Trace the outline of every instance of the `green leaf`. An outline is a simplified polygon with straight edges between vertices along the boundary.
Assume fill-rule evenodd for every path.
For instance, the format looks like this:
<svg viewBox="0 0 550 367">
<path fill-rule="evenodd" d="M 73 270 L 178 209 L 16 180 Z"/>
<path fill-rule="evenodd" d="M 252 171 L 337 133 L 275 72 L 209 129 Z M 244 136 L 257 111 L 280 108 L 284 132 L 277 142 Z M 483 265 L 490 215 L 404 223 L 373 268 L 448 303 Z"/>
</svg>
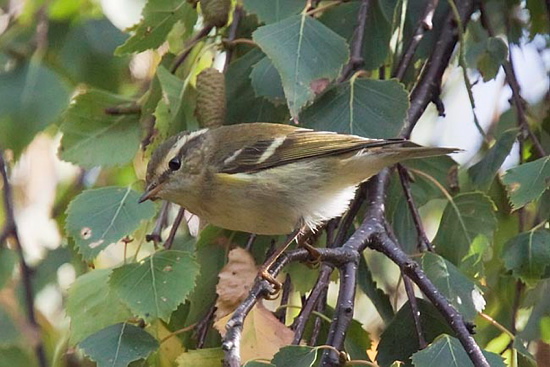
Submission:
<svg viewBox="0 0 550 367">
<path fill-rule="evenodd" d="M 307 15 L 303 14 L 290 17 L 278 22 L 258 28 L 253 34 L 253 39 L 271 60 L 281 76 L 288 106 L 292 116 L 297 117 L 301 109 L 311 102 L 315 97 L 316 93 L 314 85 L 318 83 L 330 82 L 338 76 L 344 64 L 349 58 L 348 46 L 345 40 L 318 21 Z"/>
<path fill-rule="evenodd" d="M 278 367 L 293 367 L 297 366 L 304 367 L 311 367 L 316 360 L 317 356 L 317 349 L 315 348 L 304 346 L 291 345 L 281 348 L 275 355 L 272 360 L 273 364 Z"/>
<path fill-rule="evenodd" d="M 394 312 L 388 295 L 378 287 L 377 283 L 375 282 L 363 256 L 361 256 L 360 259 L 358 271 L 358 283 L 359 289 L 361 289 L 373 303 L 377 311 L 380 315 L 385 324 L 389 323 L 394 318 Z"/>
<path fill-rule="evenodd" d="M 394 80 L 381 81 L 368 79 L 352 78 L 351 80 L 333 87 L 302 113 L 299 120 L 306 126 L 321 130 L 325 130 L 376 138 L 388 138 L 395 137 L 401 128 L 409 105 L 407 93 L 401 84 Z"/>
<path fill-rule="evenodd" d="M 286 105 L 275 106 L 265 98 L 256 96 L 249 77 L 252 71 L 253 66 L 263 59 L 266 56 L 260 50 L 254 49 L 230 64 L 225 74 L 227 106 L 227 115 L 226 120 L 228 124 L 263 121 L 282 122 L 288 119 L 288 112 Z"/>
<path fill-rule="evenodd" d="M 473 321 L 479 312 L 483 310 L 485 306 L 485 302 L 481 290 L 469 279 L 465 276 L 451 263 L 434 253 L 426 253 L 422 256 L 421 265 L 426 275 L 447 299 L 464 317 L 468 321 Z"/>
<path fill-rule="evenodd" d="M 73 255 L 71 251 L 66 247 L 59 247 L 53 250 L 49 250 L 43 259 L 34 268 L 32 281 L 33 291 L 36 294 L 46 286 L 52 283 L 57 284 L 58 278 L 58 269 L 64 264 L 71 262 Z"/>
<path fill-rule="evenodd" d="M 131 53 L 144 51 L 148 49 L 156 48 L 163 44 L 175 23 L 180 20 L 189 19 L 192 21 L 193 17 L 187 17 L 187 12 L 195 12 L 190 3 L 182 0 L 148 0 L 142 12 L 142 19 L 135 30 L 135 34 L 115 50 L 115 55 L 121 55 Z"/>
<path fill-rule="evenodd" d="M 529 11 L 530 17 L 529 16 L 530 24 L 530 33 L 531 39 L 534 38 L 536 34 L 548 34 L 550 30 L 549 19 L 547 8 L 544 0 L 526 0 L 526 7 Z"/>
<path fill-rule="evenodd" d="M 531 301 L 528 307 L 531 307 L 531 311 L 528 319 L 524 327 L 517 336 L 516 340 L 530 342 L 541 339 L 548 341 L 548 336 L 543 335 L 543 323 L 550 327 L 550 297 L 548 297 L 550 290 L 550 280 L 547 279 L 539 282 L 533 292 L 532 291 Z M 521 345 L 517 347 L 519 349 Z"/>
<path fill-rule="evenodd" d="M 486 41 L 484 51 L 478 58 L 477 64 L 479 72 L 480 72 L 485 82 L 495 78 L 502 64 L 507 60 L 508 54 L 508 47 L 501 38 L 491 37 Z"/>
<path fill-rule="evenodd" d="M 303 263 L 294 262 L 285 267 L 284 273 L 290 275 L 291 279 L 298 280 L 292 284 L 294 291 L 299 293 L 303 295 L 307 294 L 312 289 L 316 282 L 319 274 L 319 269 L 317 268 L 313 269 Z"/>
<path fill-rule="evenodd" d="M 5 72 L 0 72 L 0 144 L 3 149 L 12 149 L 17 157 L 37 133 L 58 119 L 69 98 L 69 89 L 57 74 L 38 62 L 30 62 L 17 65 Z"/>
<path fill-rule="evenodd" d="M 487 191 L 502 164 L 508 155 L 516 139 L 518 131 L 517 129 L 512 129 L 503 133 L 492 148 L 486 153 L 485 157 L 473 166 L 468 169 L 468 173 L 472 181 L 476 187 L 482 190 Z"/>
<path fill-rule="evenodd" d="M 444 210 L 438 231 L 433 241 L 437 252 L 452 263 L 458 265 L 469 251 L 471 245 L 477 236 L 484 236 L 489 239 L 491 239 L 498 223 L 494 211 L 494 204 L 488 196 L 478 192 L 466 193 L 457 195 L 448 202 Z"/>
<path fill-rule="evenodd" d="M 179 78 L 168 71 L 165 66 L 160 65 L 157 70 L 157 73 L 163 93 L 163 98 L 169 109 L 172 119 L 176 118 L 180 109 L 182 102 L 182 98 L 184 90 L 184 82 Z"/>
<path fill-rule="evenodd" d="M 87 338 L 78 345 L 91 360 L 97 362 L 97 367 L 127 367 L 131 362 L 145 358 L 159 347 L 158 341 L 141 328 L 125 323 L 119 323 L 103 329 Z M 109 310 L 104 311 L 109 313 Z"/>
<path fill-rule="evenodd" d="M 195 280 L 199 272 L 199 268 L 193 257 L 187 252 L 171 250 L 157 252 L 138 263 L 127 264 L 113 270 L 110 280 L 110 286 L 130 308 L 133 312 L 147 319 L 158 318 L 167 321 L 172 313 L 186 298 L 195 286 Z"/>
<path fill-rule="evenodd" d="M 550 231 L 544 229 L 532 231 L 522 233 L 511 239 L 505 244 L 503 256 L 505 267 L 513 273 L 515 277 L 520 279 L 528 284 L 533 285 L 543 277 L 544 277 L 550 267 Z"/>
<path fill-rule="evenodd" d="M 0 367 L 28 366 L 33 366 L 35 362 L 31 358 L 28 353 L 30 348 L 29 349 L 27 345 L 25 348 L 15 347 L 4 348 L 0 348 Z"/>
<path fill-rule="evenodd" d="M 292 15 L 298 14 L 306 6 L 303 2 L 292 0 L 272 0 L 268 1 L 262 0 L 243 0 L 243 6 L 247 13 L 256 14 L 259 20 L 267 24 L 271 23 L 278 22 Z"/>
<path fill-rule="evenodd" d="M 285 96 L 280 75 L 269 58 L 265 57 L 258 62 L 258 63 L 254 65 L 250 76 L 252 86 L 257 96 L 266 98 L 274 104 L 280 104 L 285 102 Z"/>
<path fill-rule="evenodd" d="M 186 89 L 184 81 L 172 74 L 161 64 L 157 69 L 157 76 L 162 93 L 162 97 L 158 102 L 154 114 L 156 118 L 155 127 L 157 133 L 154 146 L 163 141 L 173 134 L 180 132 L 186 127 L 187 121 L 185 114 L 185 104 L 181 103 L 185 100 L 184 94 L 190 89 Z"/>
<path fill-rule="evenodd" d="M 352 319 L 347 330 L 346 337 L 344 343 L 344 347 L 346 351 L 350 356 L 352 360 L 370 360 L 366 352 L 368 350 L 371 348 L 371 341 L 369 335 L 360 322 L 354 319 Z"/>
<path fill-rule="evenodd" d="M 248 361 L 250 362 L 246 362 L 243 367 L 277 367 L 273 364 L 268 362 L 262 361 Z"/>
<path fill-rule="evenodd" d="M 485 81 L 495 78 L 501 66 L 508 59 L 508 47 L 500 38 L 494 37 L 490 37 L 486 31 L 479 22 L 471 22 L 468 26 L 466 35 L 465 52 L 465 57 L 469 68 L 477 68 Z"/>
<path fill-rule="evenodd" d="M 518 337 L 516 337 L 513 342 L 512 347 L 513 345 L 513 351 L 517 352 L 517 363 L 518 367 L 538 367 L 537 361 L 533 355 L 529 351 L 526 346 L 523 345 L 523 341 Z"/>
<path fill-rule="evenodd" d="M 451 182 L 451 176 L 457 164 L 450 156 L 439 156 L 405 161 L 403 165 L 407 167 L 413 178 L 411 185 L 412 194 L 415 199 L 415 203 L 420 206 L 435 198 L 444 198 L 445 196 L 441 189 L 431 180 L 420 174 L 416 174 L 413 170 L 420 171 L 427 174 L 438 182 L 440 186 L 444 187 L 448 191 L 452 191 Z"/>
<path fill-rule="evenodd" d="M 177 358 L 176 362 L 177 366 L 182 367 L 191 367 L 195 366 L 206 367 L 220 367 L 224 358 L 224 351 L 220 348 L 208 348 L 204 349 L 190 350 L 182 354 Z"/>
<path fill-rule="evenodd" d="M 91 90 L 76 97 L 63 116 L 63 123 L 61 127 L 63 134 L 59 154 L 61 159 L 89 168 L 96 166 L 114 166 L 126 164 L 132 160 L 139 147 L 141 133 L 138 114 L 109 115 L 104 112 L 106 108 L 132 103 L 132 101 L 113 94 L 98 90 Z"/>
<path fill-rule="evenodd" d="M 0 303 L 0 324 L 2 332 L 0 334 L 0 348 L 4 348 L 17 345 L 24 340 L 23 335 L 19 329 L 18 325 L 23 326 L 21 324 L 21 320 L 14 320 L 13 317 L 12 312 L 6 309 L 7 305 Z"/>
<path fill-rule="evenodd" d="M 460 343 L 459 340 L 448 335 L 443 335 L 425 349 L 416 353 L 412 356 L 412 360 L 415 366 L 430 367 L 442 366 L 455 367 L 465 367 L 474 366 L 463 347 Z M 485 356 L 491 367 L 505 367 L 502 357 L 494 353 L 482 351 L 483 355 Z"/>
<path fill-rule="evenodd" d="M 132 317 L 131 313 L 120 301 L 118 297 L 109 287 L 108 280 L 111 273 L 111 269 L 97 269 L 82 275 L 75 280 L 68 292 L 67 307 L 67 315 L 71 318 L 70 339 L 71 346 L 77 344 L 87 337 L 110 325 L 124 321 Z"/>
<path fill-rule="evenodd" d="M 56 67 L 71 79 L 83 85 L 112 92 L 118 91 L 122 83 L 127 83 L 129 58 L 112 57 L 116 47 L 125 41 L 128 37 L 117 28 L 106 18 L 100 19 L 92 19 L 75 22 L 66 21 L 62 23 L 51 22 L 48 31 L 48 40 L 52 43 L 48 44 L 48 54 L 56 56 Z M 55 50 L 56 46 L 60 49 Z"/>
<path fill-rule="evenodd" d="M 419 349 L 419 344 L 409 301 L 397 312 L 395 317 L 382 334 L 377 350 L 377 362 L 380 366 L 385 367 L 389 366 L 395 361 L 401 361 L 405 362 L 405 366 L 411 366 L 409 357 Z M 421 299 L 417 299 L 417 303 L 420 315 L 419 315 L 421 327 L 424 333 L 425 340 L 429 343 L 442 333 L 452 333 L 451 328 L 435 307 L 427 301 Z"/>
<path fill-rule="evenodd" d="M 363 38 L 362 49 L 362 56 L 364 60 L 364 68 L 367 70 L 373 70 L 379 68 L 385 61 L 390 50 L 390 41 L 392 34 L 391 20 L 393 14 L 386 18 L 384 7 L 389 7 L 392 13 L 397 1 L 392 2 L 387 0 L 373 0 L 369 2 Z M 324 11 L 319 20 L 324 24 L 344 38 L 351 44 L 354 32 L 356 28 L 359 9 L 361 5 L 359 1 L 350 1 Z"/>
<path fill-rule="evenodd" d="M 531 162 L 522 164 L 507 171 L 502 180 L 506 186 L 512 206 L 514 210 L 519 209 L 529 202 L 538 199 L 546 189 L 550 188 L 550 155 Z"/>
<path fill-rule="evenodd" d="M 67 210 L 66 229 L 68 234 L 74 238 L 78 250 L 86 261 L 92 260 L 106 247 L 117 242 L 134 231 L 142 221 L 151 219 L 155 213 L 155 205 L 149 201 L 138 205 L 140 194 L 130 188 L 110 187 L 86 190 L 75 198 L 69 205 Z"/>
</svg>

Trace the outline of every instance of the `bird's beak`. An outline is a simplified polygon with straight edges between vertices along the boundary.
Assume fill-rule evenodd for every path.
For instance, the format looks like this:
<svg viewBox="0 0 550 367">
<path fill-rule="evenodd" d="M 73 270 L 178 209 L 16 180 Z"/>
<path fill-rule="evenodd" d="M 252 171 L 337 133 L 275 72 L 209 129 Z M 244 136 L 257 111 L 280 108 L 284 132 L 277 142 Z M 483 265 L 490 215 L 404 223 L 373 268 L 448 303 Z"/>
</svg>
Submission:
<svg viewBox="0 0 550 367">
<path fill-rule="evenodd" d="M 162 184 L 154 185 L 155 184 L 151 184 L 147 186 L 145 191 L 143 195 L 139 198 L 138 203 L 141 203 L 147 200 L 152 200 L 156 199 L 156 195 L 160 190 L 162 188 Z"/>
</svg>

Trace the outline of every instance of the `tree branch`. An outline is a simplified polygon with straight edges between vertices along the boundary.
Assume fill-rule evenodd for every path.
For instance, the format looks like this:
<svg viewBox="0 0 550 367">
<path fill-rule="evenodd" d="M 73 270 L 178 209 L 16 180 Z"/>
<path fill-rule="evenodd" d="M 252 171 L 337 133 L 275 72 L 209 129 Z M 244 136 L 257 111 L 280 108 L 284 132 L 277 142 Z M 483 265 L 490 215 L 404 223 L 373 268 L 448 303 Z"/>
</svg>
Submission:
<svg viewBox="0 0 550 367">
<path fill-rule="evenodd" d="M 338 350 L 342 350 L 344 345 L 345 336 L 350 323 L 353 317 L 355 292 L 356 288 L 356 279 L 360 253 L 354 252 L 355 258 L 350 261 L 345 263 L 344 267 L 339 267 L 340 275 L 340 285 L 337 303 L 332 322 L 330 326 L 329 332 L 326 344 L 334 347 Z M 320 366 L 339 366 L 344 362 L 340 360 L 340 355 L 336 353 L 333 349 L 323 349 Z"/>
<path fill-rule="evenodd" d="M 294 331 L 294 338 L 292 344 L 298 345 L 302 339 L 307 322 L 322 295 L 327 288 L 330 281 L 330 276 L 334 268 L 331 264 L 323 263 L 319 272 L 319 276 L 306 301 L 299 314 L 295 319 L 291 327 Z"/>
<path fill-rule="evenodd" d="M 41 333 L 41 328 L 37 321 L 34 306 L 34 302 L 32 286 L 32 270 L 26 262 L 23 250 L 18 233 L 17 225 L 15 221 L 13 202 L 13 198 L 7 172 L 7 168 L 2 149 L 0 151 L 0 173 L 2 177 L 3 185 L 3 194 L 4 208 L 6 220 L 4 227 L 0 236 L 0 246 L 11 237 L 13 241 L 14 246 L 19 258 L 19 265 L 23 286 L 25 305 L 25 310 L 29 325 L 36 333 L 37 338 L 30 343 L 34 346 L 34 352 L 40 367 L 47 367 L 47 363 Z"/>
<path fill-rule="evenodd" d="M 409 137 L 416 123 L 425 110 L 428 104 L 432 101 L 439 103 L 439 95 L 442 76 L 447 67 L 458 39 L 457 28 L 453 12 L 449 9 L 443 28 L 430 56 L 417 82 L 410 95 L 411 105 L 408 112 L 408 118 L 400 134 L 403 137 Z M 465 0 L 460 3 L 459 9 L 460 18 L 464 27 L 468 22 L 470 17 L 474 10 L 474 0 Z"/>
<path fill-rule="evenodd" d="M 384 232 L 380 232 L 373 236 L 368 246 L 384 254 L 400 267 L 404 274 L 408 276 L 421 290 L 428 299 L 433 303 L 455 332 L 459 340 L 473 363 L 477 367 L 489 367 L 488 363 L 472 336 L 462 316 L 446 299 L 426 276 L 416 262 L 412 261 L 388 235 Z"/>
<path fill-rule="evenodd" d="M 359 258 L 367 246 L 386 255 L 401 268 L 403 273 L 412 280 L 443 315 L 455 332 L 476 367 L 488 367 L 488 364 L 469 332 L 467 326 L 462 317 L 428 279 L 416 263 L 409 258 L 388 235 L 385 226 L 384 204 L 386 189 L 390 176 L 390 169 L 386 168 L 367 183 L 365 200 L 367 205 L 363 223 L 341 247 L 331 248 L 318 248 L 319 260 L 326 266 L 339 269 L 340 275 L 340 289 L 336 308 L 326 344 L 336 349 L 329 351 L 324 351 L 320 361 L 322 366 L 340 366 L 342 362 L 339 354 L 334 351 L 342 349 L 348 327 L 352 319 Z M 447 66 L 458 38 L 452 12 L 449 13 L 437 44 L 420 77 L 420 81 L 413 90 L 408 120 L 401 133 L 401 137 L 408 137 L 418 119 L 430 101 L 437 100 L 442 74 Z M 227 330 L 222 347 L 225 351 L 225 366 L 235 367 L 240 365 L 240 340 L 244 319 L 259 298 L 269 294 L 271 286 L 267 281 L 257 278 L 248 296 L 235 311 L 227 325 Z M 301 313 L 296 320 L 294 325 L 297 333 L 294 342 L 299 341 L 303 332 L 303 326 L 325 288 L 328 268 L 322 268 L 327 270 L 322 272 Z M 285 265 L 294 261 L 305 261 L 309 255 L 305 249 L 298 249 L 282 254 L 268 272 L 275 277 Z M 472 0 L 466 0 L 460 4 L 459 12 L 462 20 L 462 24 L 466 24 L 474 8 Z M 334 243 L 338 245 L 352 222 L 354 214 L 343 219 Z M 361 43 L 358 36 L 353 38 L 352 55 L 361 55 Z M 366 19 L 366 9 L 362 7 L 356 32 L 365 27 L 360 23 Z M 360 207 L 360 203 L 351 206 L 354 212 Z M 363 1 L 361 6 L 367 6 L 369 1 Z M 354 63 L 350 60 L 349 67 Z"/>
</svg>

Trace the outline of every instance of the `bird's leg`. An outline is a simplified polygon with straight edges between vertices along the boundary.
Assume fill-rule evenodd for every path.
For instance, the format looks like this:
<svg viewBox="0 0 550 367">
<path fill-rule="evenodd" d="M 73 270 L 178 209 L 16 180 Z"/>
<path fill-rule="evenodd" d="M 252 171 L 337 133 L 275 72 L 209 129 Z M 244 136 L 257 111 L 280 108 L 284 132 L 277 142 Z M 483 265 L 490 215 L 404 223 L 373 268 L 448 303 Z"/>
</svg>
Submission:
<svg viewBox="0 0 550 367">
<path fill-rule="evenodd" d="M 308 251 L 310 257 L 307 261 L 307 264 L 313 267 L 317 267 L 320 262 L 320 257 L 321 255 L 317 249 L 314 245 L 318 238 L 321 233 L 320 231 L 314 232 L 308 229 L 308 232 L 302 232 L 302 237 L 301 235 L 299 242 L 298 240 L 298 245 Z"/>
<path fill-rule="evenodd" d="M 273 277 L 269 272 L 269 270 L 271 267 L 284 251 L 291 245 L 294 240 L 298 240 L 301 234 L 301 229 L 298 229 L 288 236 L 286 241 L 284 245 L 274 251 L 270 256 L 264 263 L 260 268 L 259 272 L 259 276 L 264 279 L 268 281 L 274 288 L 266 298 L 269 299 L 274 299 L 278 297 L 279 292 L 283 285 Z"/>
</svg>

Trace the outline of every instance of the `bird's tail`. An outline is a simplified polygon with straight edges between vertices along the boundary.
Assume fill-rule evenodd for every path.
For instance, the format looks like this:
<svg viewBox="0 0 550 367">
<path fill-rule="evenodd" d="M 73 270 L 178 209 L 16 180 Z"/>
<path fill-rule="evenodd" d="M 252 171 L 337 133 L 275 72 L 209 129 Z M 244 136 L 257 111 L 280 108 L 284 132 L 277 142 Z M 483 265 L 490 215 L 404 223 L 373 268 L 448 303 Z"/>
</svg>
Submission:
<svg viewBox="0 0 550 367">
<path fill-rule="evenodd" d="M 348 178 L 357 183 L 363 182 L 384 168 L 410 159 L 431 157 L 445 155 L 462 151 L 456 148 L 428 147 L 423 146 L 407 141 L 400 144 L 392 144 L 379 147 L 372 149 L 367 149 L 348 159 L 343 163 L 346 165 L 345 172 L 349 172 L 352 174 Z"/>
</svg>

